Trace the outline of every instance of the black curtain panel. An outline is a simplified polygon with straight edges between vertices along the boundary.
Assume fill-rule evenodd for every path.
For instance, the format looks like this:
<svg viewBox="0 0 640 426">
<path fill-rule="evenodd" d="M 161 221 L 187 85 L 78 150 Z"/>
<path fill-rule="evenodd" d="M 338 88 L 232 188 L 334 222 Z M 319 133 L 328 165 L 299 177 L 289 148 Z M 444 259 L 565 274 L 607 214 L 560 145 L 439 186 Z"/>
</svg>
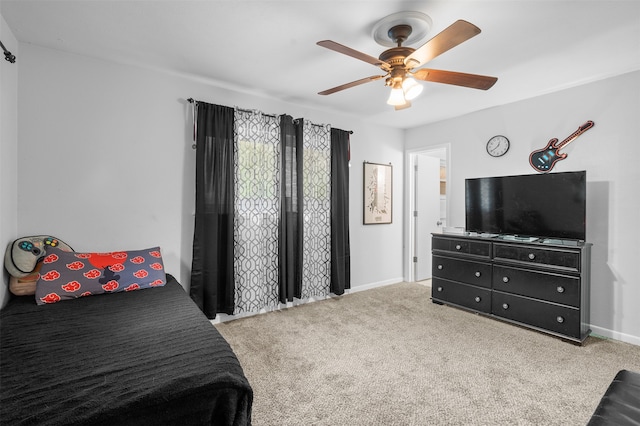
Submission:
<svg viewBox="0 0 640 426">
<path fill-rule="evenodd" d="M 291 116 L 283 115 L 280 117 L 281 147 L 281 204 L 279 250 L 280 277 L 279 284 L 279 296 L 281 304 L 301 297 L 303 252 L 302 247 L 303 212 L 302 179 L 302 120 L 294 121 Z"/>
<path fill-rule="evenodd" d="M 337 295 L 343 294 L 346 289 L 350 289 L 350 251 L 349 228 L 349 140 L 350 132 L 338 129 L 332 128 L 331 133 L 331 278 L 330 291 Z"/>
<path fill-rule="evenodd" d="M 196 171 L 196 203 L 192 266 L 191 271 L 190 294 L 192 298 L 209 319 L 214 319 L 218 312 L 233 314 L 234 306 L 234 116 L 234 108 L 197 102 Z"/>
</svg>

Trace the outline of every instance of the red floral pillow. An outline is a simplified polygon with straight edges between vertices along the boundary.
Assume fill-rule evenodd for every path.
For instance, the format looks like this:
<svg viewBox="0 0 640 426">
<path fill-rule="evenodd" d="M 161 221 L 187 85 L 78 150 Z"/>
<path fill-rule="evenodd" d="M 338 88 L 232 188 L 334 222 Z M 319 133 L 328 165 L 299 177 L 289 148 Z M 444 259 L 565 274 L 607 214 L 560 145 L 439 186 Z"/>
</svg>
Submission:
<svg viewBox="0 0 640 426">
<path fill-rule="evenodd" d="M 57 302 L 63 300 L 99 294 L 135 290 L 166 285 L 166 277 L 159 246 L 149 249 L 134 251 L 122 251 L 106 253 L 88 253 L 68 252 L 53 248 L 48 249 L 40 270 L 40 277 L 36 285 L 35 300 L 39 305 Z"/>
</svg>

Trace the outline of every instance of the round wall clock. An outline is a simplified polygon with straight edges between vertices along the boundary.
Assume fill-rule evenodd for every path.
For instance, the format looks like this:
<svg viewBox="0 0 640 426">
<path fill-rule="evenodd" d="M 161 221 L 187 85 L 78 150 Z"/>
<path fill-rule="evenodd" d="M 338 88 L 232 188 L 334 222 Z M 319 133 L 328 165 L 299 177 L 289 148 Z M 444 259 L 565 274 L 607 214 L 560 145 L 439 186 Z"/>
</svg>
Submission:
<svg viewBox="0 0 640 426">
<path fill-rule="evenodd" d="M 499 157 L 504 155 L 508 150 L 510 146 L 509 140 L 504 136 L 500 135 L 496 135 L 489 139 L 486 145 L 486 149 L 489 155 L 495 157 Z"/>
</svg>

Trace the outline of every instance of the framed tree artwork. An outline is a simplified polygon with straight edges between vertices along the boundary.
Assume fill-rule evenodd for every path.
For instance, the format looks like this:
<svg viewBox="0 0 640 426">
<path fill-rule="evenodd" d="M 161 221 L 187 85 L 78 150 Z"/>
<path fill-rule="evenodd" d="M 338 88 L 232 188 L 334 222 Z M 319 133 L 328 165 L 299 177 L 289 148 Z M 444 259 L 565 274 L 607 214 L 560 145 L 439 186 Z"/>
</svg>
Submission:
<svg viewBox="0 0 640 426">
<path fill-rule="evenodd" d="M 365 225 L 372 224 L 392 224 L 392 165 L 364 162 L 363 189 L 363 222 Z"/>
</svg>

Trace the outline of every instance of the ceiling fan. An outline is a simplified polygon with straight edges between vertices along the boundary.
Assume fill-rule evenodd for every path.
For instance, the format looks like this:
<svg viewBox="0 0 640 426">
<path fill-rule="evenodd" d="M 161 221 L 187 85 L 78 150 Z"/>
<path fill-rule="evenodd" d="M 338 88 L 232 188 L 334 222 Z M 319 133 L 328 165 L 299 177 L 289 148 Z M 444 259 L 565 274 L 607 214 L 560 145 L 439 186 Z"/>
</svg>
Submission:
<svg viewBox="0 0 640 426">
<path fill-rule="evenodd" d="M 416 80 L 448 84 L 484 90 L 491 88 L 497 81 L 496 77 L 424 68 L 418 68 L 445 52 L 479 34 L 481 30 L 473 24 L 463 20 L 458 20 L 417 49 L 401 46 L 412 33 L 413 27 L 408 24 L 398 24 L 393 26 L 388 30 L 387 35 L 397 46 L 384 51 L 378 58 L 366 54 L 330 40 L 318 41 L 318 45 L 369 63 L 382 69 L 387 74 L 370 76 L 317 93 L 321 95 L 327 95 L 366 83 L 386 78 L 385 85 L 391 87 L 391 92 L 387 103 L 394 106 L 397 111 L 411 106 L 410 101 L 421 93 L 422 87 Z"/>
</svg>

